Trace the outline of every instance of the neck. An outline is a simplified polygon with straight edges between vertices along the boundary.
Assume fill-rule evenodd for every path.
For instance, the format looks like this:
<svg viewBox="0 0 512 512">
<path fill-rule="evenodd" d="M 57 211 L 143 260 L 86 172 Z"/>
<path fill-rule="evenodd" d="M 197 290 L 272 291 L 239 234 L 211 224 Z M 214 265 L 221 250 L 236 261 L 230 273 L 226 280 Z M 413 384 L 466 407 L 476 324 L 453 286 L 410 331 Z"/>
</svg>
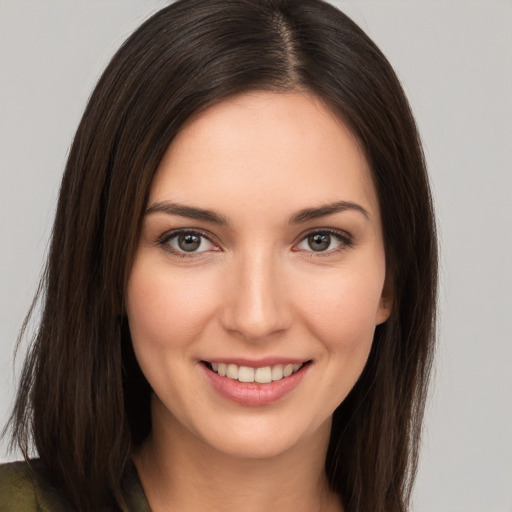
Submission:
<svg viewBox="0 0 512 512">
<path fill-rule="evenodd" d="M 260 512 L 277 509 L 283 512 L 338 512 L 342 510 L 338 496 L 330 491 L 324 469 L 324 463 L 330 432 L 330 422 L 326 423 L 314 439 L 307 439 L 298 446 L 272 457 L 266 458 L 239 457 L 221 452 L 201 441 L 175 420 L 170 426 L 154 418 L 152 434 L 134 455 L 134 460 L 152 512 L 186 511 L 209 510 L 214 503 L 217 510 L 226 511 Z"/>
</svg>

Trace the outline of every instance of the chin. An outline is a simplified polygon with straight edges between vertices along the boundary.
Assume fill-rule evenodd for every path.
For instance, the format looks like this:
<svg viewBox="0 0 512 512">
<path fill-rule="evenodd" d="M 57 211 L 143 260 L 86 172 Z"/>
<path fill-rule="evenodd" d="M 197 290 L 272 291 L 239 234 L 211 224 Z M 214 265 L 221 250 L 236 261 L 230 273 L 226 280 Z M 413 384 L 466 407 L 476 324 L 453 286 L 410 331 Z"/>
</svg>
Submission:
<svg viewBox="0 0 512 512">
<path fill-rule="evenodd" d="M 241 422 L 241 425 L 233 425 L 229 428 L 214 429 L 211 424 L 206 436 L 202 436 L 202 441 L 212 449 L 225 455 L 241 459 L 271 459 L 294 452 L 300 452 L 310 446 L 319 449 L 326 448 L 329 440 L 331 424 L 331 416 L 319 425 L 302 425 L 298 422 L 291 422 L 287 425 L 281 421 L 270 424 L 262 420 Z"/>
</svg>

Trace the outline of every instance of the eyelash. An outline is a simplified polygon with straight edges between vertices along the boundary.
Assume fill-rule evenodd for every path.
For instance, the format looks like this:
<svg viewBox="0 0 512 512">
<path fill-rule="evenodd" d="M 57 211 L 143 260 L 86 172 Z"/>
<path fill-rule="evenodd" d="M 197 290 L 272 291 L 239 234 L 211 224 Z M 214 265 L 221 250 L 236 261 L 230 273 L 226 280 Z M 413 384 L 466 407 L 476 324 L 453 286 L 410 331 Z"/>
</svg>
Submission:
<svg viewBox="0 0 512 512">
<path fill-rule="evenodd" d="M 294 247 L 304 241 L 309 237 L 313 235 L 329 235 L 334 237 L 341 244 L 337 248 L 325 251 L 304 251 L 310 258 L 317 257 L 323 257 L 338 253 L 350 248 L 354 245 L 353 238 L 348 232 L 331 229 L 316 229 L 302 234 L 300 240 Z M 168 244 L 171 240 L 180 236 L 188 234 L 195 235 L 205 239 L 212 244 L 217 247 L 217 244 L 212 239 L 212 235 L 197 229 L 182 229 L 164 233 L 158 240 L 157 244 L 174 256 L 181 258 L 189 258 L 200 257 L 206 251 L 196 252 L 177 251 Z M 293 252 L 299 252 L 298 249 Z"/>
<path fill-rule="evenodd" d="M 157 243 L 166 251 L 170 253 L 174 256 L 181 258 L 189 258 L 200 257 L 204 252 L 194 252 L 178 251 L 171 247 L 168 243 L 173 239 L 178 237 L 181 235 L 185 235 L 189 234 L 198 236 L 207 240 L 215 246 L 219 245 L 212 241 L 213 238 L 212 235 L 197 229 L 181 229 L 165 233 L 160 237 Z"/>
<path fill-rule="evenodd" d="M 337 254 L 353 247 L 354 243 L 353 237 L 347 232 L 328 228 L 324 229 L 315 229 L 301 235 L 299 244 L 306 240 L 309 237 L 313 235 L 329 235 L 335 238 L 340 243 L 339 247 L 325 251 L 316 251 L 312 250 L 308 251 L 304 251 L 308 258 L 333 256 L 333 254 Z"/>
</svg>

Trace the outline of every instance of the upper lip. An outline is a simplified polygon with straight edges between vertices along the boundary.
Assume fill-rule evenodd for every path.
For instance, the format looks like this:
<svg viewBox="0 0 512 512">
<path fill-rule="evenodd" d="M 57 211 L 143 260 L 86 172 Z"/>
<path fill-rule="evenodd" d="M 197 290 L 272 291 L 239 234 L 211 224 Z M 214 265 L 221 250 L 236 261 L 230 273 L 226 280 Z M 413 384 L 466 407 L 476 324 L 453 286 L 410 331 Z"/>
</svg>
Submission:
<svg viewBox="0 0 512 512">
<path fill-rule="evenodd" d="M 276 357 L 272 356 L 258 359 L 250 359 L 242 357 L 218 357 L 205 359 L 202 361 L 209 363 L 215 363 L 234 364 L 238 366 L 243 366 L 255 368 L 260 368 L 269 366 L 295 364 L 303 364 L 309 361 L 309 359 L 282 357 Z"/>
</svg>

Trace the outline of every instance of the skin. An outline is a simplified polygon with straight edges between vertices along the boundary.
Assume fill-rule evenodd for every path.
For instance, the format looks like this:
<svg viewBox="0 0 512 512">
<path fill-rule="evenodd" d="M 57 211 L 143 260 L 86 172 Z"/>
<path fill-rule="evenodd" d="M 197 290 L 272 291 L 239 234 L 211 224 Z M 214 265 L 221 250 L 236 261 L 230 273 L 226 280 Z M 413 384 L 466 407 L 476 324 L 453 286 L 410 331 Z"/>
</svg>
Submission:
<svg viewBox="0 0 512 512">
<path fill-rule="evenodd" d="M 362 372 L 371 347 L 375 326 L 388 319 L 393 301 L 388 289 L 379 205 L 366 159 L 354 135 L 316 96 L 306 93 L 255 92 L 226 99 L 190 120 L 169 147 L 153 180 L 141 236 L 127 288 L 127 311 L 136 357 L 155 393 L 152 402 L 153 431 L 134 459 L 153 511 L 168 510 L 193 511 L 209 508 L 213 502 L 221 511 L 286 511 L 343 510 L 337 497 L 329 491 L 323 468 L 333 411 L 343 401 Z M 301 381 L 292 391 L 273 403 L 259 406 L 239 404 L 219 394 L 208 380 L 203 362 L 230 357 L 250 359 L 280 357 L 311 361 Z M 210 210 L 225 221 L 225 225 L 161 210 L 169 203 Z M 197 251 L 190 253 L 181 250 L 173 230 L 191 229 L 206 235 Z M 289 220 L 305 209 L 314 209 L 344 201 L 352 207 L 314 218 Z M 314 251 L 308 240 L 311 233 L 324 234 L 332 231 L 325 250 Z"/>
</svg>

